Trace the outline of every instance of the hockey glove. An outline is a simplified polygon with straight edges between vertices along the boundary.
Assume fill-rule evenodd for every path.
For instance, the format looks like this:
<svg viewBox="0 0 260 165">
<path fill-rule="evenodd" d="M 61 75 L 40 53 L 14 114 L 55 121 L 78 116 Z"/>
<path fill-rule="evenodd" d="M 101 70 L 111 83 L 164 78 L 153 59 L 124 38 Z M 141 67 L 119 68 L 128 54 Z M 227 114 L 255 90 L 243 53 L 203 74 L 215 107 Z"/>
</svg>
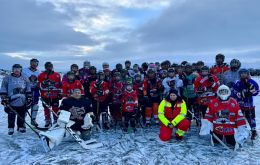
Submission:
<svg viewBox="0 0 260 165">
<path fill-rule="evenodd" d="M 9 98 L 7 97 L 3 97 L 1 100 L 1 104 L 4 106 L 8 105 L 9 103 Z"/>
<path fill-rule="evenodd" d="M 211 76 L 213 75 L 209 75 L 208 77 L 208 81 L 213 83 L 214 81 L 213 77 Z"/>
<path fill-rule="evenodd" d="M 31 107 L 32 103 L 32 96 L 27 96 L 26 101 L 26 105 L 27 109 Z"/>
</svg>

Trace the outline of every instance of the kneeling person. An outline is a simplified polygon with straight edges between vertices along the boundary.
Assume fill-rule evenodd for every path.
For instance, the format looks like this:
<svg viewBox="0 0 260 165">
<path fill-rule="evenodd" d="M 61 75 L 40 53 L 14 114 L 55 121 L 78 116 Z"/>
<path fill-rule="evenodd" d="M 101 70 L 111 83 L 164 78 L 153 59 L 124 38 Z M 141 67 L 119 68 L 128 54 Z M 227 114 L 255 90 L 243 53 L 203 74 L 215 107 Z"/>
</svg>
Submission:
<svg viewBox="0 0 260 165">
<path fill-rule="evenodd" d="M 61 110 L 69 111 L 71 113 L 70 120 L 74 121 L 75 123 L 70 127 L 72 130 L 77 132 L 78 130 L 81 134 L 81 138 L 84 140 L 86 140 L 89 138 L 88 135 L 90 133 L 90 129 L 93 125 L 92 122 L 89 121 L 89 116 L 94 117 L 90 100 L 86 99 L 87 98 L 82 97 L 80 89 L 74 89 L 71 96 L 63 100 L 60 107 Z"/>
<path fill-rule="evenodd" d="M 160 134 L 159 136 L 162 141 L 168 141 L 171 139 L 172 135 L 172 131 L 174 127 L 177 129 L 175 135 L 176 133 L 176 139 L 181 140 L 186 132 L 187 132 L 190 126 L 190 122 L 187 118 L 186 120 L 187 109 L 186 104 L 184 100 L 183 101 L 179 95 L 178 97 L 178 91 L 173 89 L 172 88 L 169 92 L 168 96 L 160 103 L 158 111 L 158 116 L 162 124 L 161 125 L 160 130 Z"/>
<path fill-rule="evenodd" d="M 217 98 L 213 99 L 209 105 L 209 107 L 207 111 L 204 119 L 202 119 L 202 124 L 200 132 L 200 135 L 205 135 L 209 134 L 213 132 L 220 140 L 224 140 L 225 138 L 226 143 L 235 146 L 236 142 L 237 143 L 242 145 L 245 141 L 249 135 L 249 133 L 247 129 L 246 128 L 246 122 L 242 112 L 239 105 L 236 100 L 230 97 L 231 93 L 230 89 L 226 85 L 222 85 L 218 88 L 217 93 Z M 213 137 L 214 142 L 218 142 L 216 141 L 218 140 Z"/>
</svg>

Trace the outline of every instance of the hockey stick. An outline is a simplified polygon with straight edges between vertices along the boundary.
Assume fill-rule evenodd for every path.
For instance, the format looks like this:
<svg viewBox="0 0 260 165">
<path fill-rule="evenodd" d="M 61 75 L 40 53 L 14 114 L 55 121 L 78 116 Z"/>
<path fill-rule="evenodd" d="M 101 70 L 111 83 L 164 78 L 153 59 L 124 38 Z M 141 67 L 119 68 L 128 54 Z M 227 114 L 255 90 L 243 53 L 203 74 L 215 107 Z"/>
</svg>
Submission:
<svg viewBox="0 0 260 165">
<path fill-rule="evenodd" d="M 230 147 L 228 147 L 225 143 L 224 144 L 222 140 L 220 140 L 218 136 L 212 131 L 210 131 L 211 136 L 213 136 L 220 144 L 234 155 L 236 154 L 234 150 L 230 149 Z"/>
</svg>

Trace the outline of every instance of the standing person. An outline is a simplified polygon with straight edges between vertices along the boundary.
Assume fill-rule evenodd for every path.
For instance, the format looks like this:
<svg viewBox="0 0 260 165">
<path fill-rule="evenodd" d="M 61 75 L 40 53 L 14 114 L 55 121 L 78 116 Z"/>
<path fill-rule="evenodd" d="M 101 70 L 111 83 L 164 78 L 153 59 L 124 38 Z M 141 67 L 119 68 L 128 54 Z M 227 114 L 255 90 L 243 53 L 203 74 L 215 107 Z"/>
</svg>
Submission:
<svg viewBox="0 0 260 165">
<path fill-rule="evenodd" d="M 38 81 L 38 76 L 40 73 L 38 69 L 37 69 L 39 62 L 37 59 L 34 58 L 30 60 L 30 66 L 28 68 L 24 68 L 22 72 L 22 74 L 26 76 L 29 79 L 31 87 L 32 95 L 32 102 L 31 107 L 29 107 L 31 110 L 31 124 L 35 126 L 38 126 L 36 119 L 39 107 L 38 105 L 39 99 L 40 94 L 38 86 L 37 87 Z"/>
<path fill-rule="evenodd" d="M 230 63 L 230 70 L 224 73 L 223 79 L 223 83 L 228 86 L 231 89 L 231 93 L 233 91 L 233 87 L 237 80 L 238 81 L 240 79 L 239 74 L 239 70 L 241 66 L 241 64 L 239 60 L 237 59 L 232 59 Z"/>
<path fill-rule="evenodd" d="M 246 139 L 247 139 L 248 135 L 248 133 L 246 127 L 246 122 L 242 112 L 237 102 L 234 98 L 230 97 L 231 93 L 230 89 L 225 85 L 221 85 L 218 89 L 217 92 L 217 97 L 213 99 L 209 105 L 209 108 L 206 114 L 204 119 L 202 119 L 202 124 L 201 128 L 200 135 L 205 135 L 210 134 L 210 131 L 214 131 L 213 132 L 219 139 L 224 140 L 229 144 L 233 146 L 235 146 L 236 143 L 243 144 Z M 213 135 L 213 140 L 218 143 L 218 142 Z"/>
<path fill-rule="evenodd" d="M 178 93 L 180 96 L 180 90 L 183 86 L 183 81 L 181 79 L 180 80 L 178 76 L 176 76 L 176 73 L 174 68 L 169 68 L 167 74 L 168 72 L 168 77 L 164 78 L 162 82 L 164 89 L 164 94 L 165 98 L 167 96 L 170 89 L 172 88 L 176 89 L 179 93 Z"/>
<path fill-rule="evenodd" d="M 204 117 L 207 109 L 208 104 L 209 104 L 211 99 L 214 98 L 216 93 L 219 86 L 219 82 L 217 77 L 214 75 L 209 73 L 209 68 L 206 66 L 205 66 L 201 68 L 201 72 L 199 76 L 195 79 L 194 84 L 194 88 L 195 92 L 198 96 L 198 99 L 199 109 L 202 114 L 203 118 Z"/>
<path fill-rule="evenodd" d="M 230 70 L 230 69 L 227 63 L 224 63 L 225 57 L 223 54 L 217 54 L 215 60 L 216 58 L 216 64 L 210 69 L 210 73 L 213 74 L 218 77 L 218 78 L 220 82 L 220 84 L 223 84 L 223 76 L 226 71 Z"/>
<path fill-rule="evenodd" d="M 82 96 L 82 89 L 78 88 L 80 89 L 74 88 L 76 89 L 73 89 L 70 96 L 62 100 L 60 107 L 61 110 L 69 111 L 71 113 L 70 120 L 74 121 L 76 123 L 71 126 L 71 129 L 77 132 L 78 130 L 81 134 L 81 138 L 84 140 L 88 140 L 88 139 L 90 135 L 88 129 L 84 128 L 84 121 L 87 114 L 94 117 L 92 106 L 90 100 L 83 97 Z"/>
<path fill-rule="evenodd" d="M 103 71 L 99 71 L 97 74 L 97 79 L 90 84 L 90 92 L 92 95 L 93 100 L 92 102 L 94 114 L 95 114 L 97 121 L 99 121 L 100 114 L 103 112 L 105 113 L 104 119 L 102 116 L 102 119 L 106 120 L 104 121 L 103 125 L 105 129 L 109 129 L 108 116 L 108 107 L 109 91 L 109 87 L 108 83 L 104 81 L 105 77 L 105 75 Z M 99 123 L 100 125 L 103 123 Z"/>
<path fill-rule="evenodd" d="M 121 73 L 119 72 L 114 72 L 113 77 L 113 79 L 110 85 L 109 90 L 111 91 L 110 94 L 110 112 L 112 116 L 116 123 L 117 125 L 117 121 L 121 121 L 122 119 L 121 104 L 122 96 L 124 89 L 124 85 L 121 79 Z"/>
<path fill-rule="evenodd" d="M 241 109 L 245 116 L 251 128 L 252 136 L 251 134 L 251 139 L 254 140 L 257 138 L 256 124 L 255 115 L 255 106 L 253 100 L 253 96 L 255 96 L 259 94 L 259 86 L 255 80 L 251 79 L 248 69 L 240 69 L 239 72 L 240 79 L 235 83 L 234 88 L 234 94 L 241 108 Z"/>
<path fill-rule="evenodd" d="M 90 92 L 90 84 L 97 79 L 97 71 L 95 66 L 91 66 L 89 70 L 89 74 L 82 79 L 81 82 L 83 85 L 85 97 L 91 99 L 92 101 L 92 96 Z"/>
<path fill-rule="evenodd" d="M 133 89 L 133 85 L 132 82 L 128 81 L 125 87 L 125 91 L 122 96 L 122 110 L 124 125 L 123 131 L 126 132 L 127 132 L 129 124 L 130 121 L 130 125 L 135 133 L 136 130 L 135 125 L 135 118 L 138 108 L 138 98 L 136 93 Z"/>
<path fill-rule="evenodd" d="M 4 77 L 2 82 L 0 91 L 1 99 L 1 104 L 5 106 L 5 111 L 8 115 L 8 134 L 11 135 L 14 133 L 16 114 L 17 113 L 20 117 L 17 117 L 17 130 L 22 133 L 26 133 L 25 121 L 25 117 L 27 109 L 26 108 L 31 106 L 32 101 L 31 88 L 28 78 L 21 74 L 22 72 L 22 66 L 19 64 L 14 64 L 12 67 L 12 72 L 11 74 Z M 16 113 L 12 111 L 12 110 L 7 107 L 10 106 Z"/>
<path fill-rule="evenodd" d="M 53 68 L 53 64 L 50 62 L 46 62 L 45 65 L 45 71 L 39 74 L 38 78 L 40 90 L 42 100 L 48 105 L 51 106 L 54 112 L 57 113 L 59 109 L 59 101 L 62 97 L 61 88 L 61 77 L 59 73 L 54 71 Z M 52 125 L 52 119 L 51 121 L 50 111 L 47 106 L 43 103 L 45 119 L 45 127 L 48 127 Z M 57 117 L 54 115 L 53 114 L 54 123 L 58 122 L 57 121 Z"/>
<path fill-rule="evenodd" d="M 163 100 L 161 102 L 159 106 L 158 112 L 160 121 L 161 121 L 160 134 L 159 136 L 162 141 L 169 141 L 172 137 L 172 133 L 173 127 L 177 129 L 175 134 L 177 140 L 181 140 L 186 132 L 187 132 L 190 126 L 190 121 L 186 119 L 187 109 L 185 101 L 181 99 L 181 98 L 178 94 L 178 90 L 171 89 L 169 92 L 168 96 Z"/>
<path fill-rule="evenodd" d="M 138 100 L 138 110 L 141 110 L 141 115 L 142 115 L 143 123 L 145 123 L 145 110 L 144 99 L 143 86 L 143 82 L 142 78 L 140 74 L 136 74 L 134 79 L 133 86 L 133 87 L 137 94 Z M 137 113 L 137 115 L 140 115 L 140 114 Z M 136 117 L 142 117 L 140 116 L 138 116 Z"/>
<path fill-rule="evenodd" d="M 191 111 L 187 113 L 187 119 L 192 120 L 192 114 L 190 112 L 192 112 L 194 113 L 196 118 L 200 117 L 199 116 L 197 100 L 197 96 L 195 92 L 193 83 L 197 77 L 197 75 L 193 73 L 192 66 L 190 64 L 186 64 L 183 79 L 183 98 L 185 101 L 187 105 L 188 110 Z"/>
<path fill-rule="evenodd" d="M 67 81 L 63 82 L 62 83 L 62 91 L 63 97 L 68 97 L 73 93 L 74 89 L 80 89 L 81 91 L 81 95 L 84 95 L 84 89 L 80 81 L 76 79 L 75 73 L 71 71 L 70 70 L 67 74 Z"/>
<path fill-rule="evenodd" d="M 160 94 L 163 90 L 163 88 L 161 80 L 156 77 L 156 74 L 154 70 L 153 69 L 149 69 L 147 73 L 147 79 L 146 77 L 143 83 L 143 88 L 145 107 L 146 125 L 148 127 L 152 126 L 151 125 L 151 119 L 153 115 L 154 120 L 157 125 L 159 125 L 158 112 L 158 106 L 160 102 Z"/>
<path fill-rule="evenodd" d="M 82 83 L 83 84 L 84 83 L 84 79 L 86 79 L 89 74 L 91 65 L 90 62 L 91 61 L 84 61 L 83 66 L 83 67 L 79 69 L 79 72 L 80 80 Z"/>
</svg>

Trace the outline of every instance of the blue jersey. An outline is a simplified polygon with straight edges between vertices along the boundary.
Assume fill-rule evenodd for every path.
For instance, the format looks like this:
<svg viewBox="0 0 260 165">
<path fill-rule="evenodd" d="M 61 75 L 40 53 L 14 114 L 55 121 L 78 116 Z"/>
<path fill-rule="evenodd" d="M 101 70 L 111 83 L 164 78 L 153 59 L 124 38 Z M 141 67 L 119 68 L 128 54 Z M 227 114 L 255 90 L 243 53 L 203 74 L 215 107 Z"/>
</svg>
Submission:
<svg viewBox="0 0 260 165">
<path fill-rule="evenodd" d="M 234 87 L 234 96 L 236 97 L 238 104 L 239 102 L 240 107 L 249 108 L 254 106 L 253 101 L 253 96 L 254 96 L 258 95 L 259 91 L 259 87 L 257 83 L 257 82 L 252 79 L 248 79 L 247 82 L 246 82 L 239 80 L 237 81 L 233 87 Z"/>
</svg>

